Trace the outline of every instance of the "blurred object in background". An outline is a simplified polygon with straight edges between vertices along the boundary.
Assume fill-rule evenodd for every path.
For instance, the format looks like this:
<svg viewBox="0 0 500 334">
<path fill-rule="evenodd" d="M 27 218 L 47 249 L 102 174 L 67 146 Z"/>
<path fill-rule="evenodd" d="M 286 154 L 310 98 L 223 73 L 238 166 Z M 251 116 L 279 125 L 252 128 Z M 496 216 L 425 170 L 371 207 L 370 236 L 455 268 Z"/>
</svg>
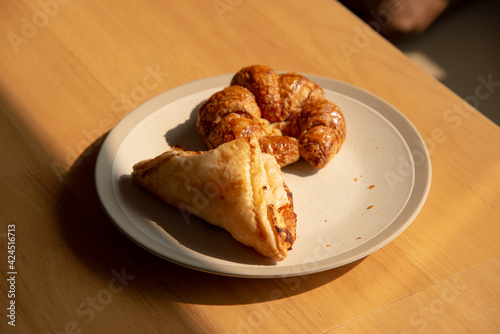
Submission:
<svg viewBox="0 0 500 334">
<path fill-rule="evenodd" d="M 498 125 L 500 125 L 500 23 L 498 16 L 500 12 L 500 0 L 482 0 L 478 1 L 456 0 L 339 0 L 343 4 L 390 41 L 413 61 Z"/>
<path fill-rule="evenodd" d="M 446 11 L 454 9 L 455 7 L 469 1 L 467 0 L 420 0 L 416 1 L 408 0 L 340 0 L 344 5 L 369 24 L 381 34 L 389 39 L 394 40 L 421 33 L 427 29 L 434 21 Z"/>
</svg>

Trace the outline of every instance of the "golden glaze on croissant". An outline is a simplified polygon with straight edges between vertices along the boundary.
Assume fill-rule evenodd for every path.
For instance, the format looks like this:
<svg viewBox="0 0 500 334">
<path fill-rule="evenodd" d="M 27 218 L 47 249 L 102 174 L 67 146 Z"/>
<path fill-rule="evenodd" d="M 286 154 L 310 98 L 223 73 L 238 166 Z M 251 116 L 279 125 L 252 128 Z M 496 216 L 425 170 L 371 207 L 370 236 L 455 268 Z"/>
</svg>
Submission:
<svg viewBox="0 0 500 334">
<path fill-rule="evenodd" d="M 323 88 L 300 74 L 294 73 L 277 74 L 274 70 L 266 66 L 255 65 L 243 68 L 233 76 L 229 87 L 212 95 L 198 110 L 197 128 L 200 135 L 209 148 L 213 148 L 223 143 L 237 138 L 255 136 L 259 139 L 262 151 L 274 155 L 281 167 L 292 163 L 302 157 L 317 169 L 323 168 L 338 152 L 345 141 L 346 127 L 343 115 L 338 106 L 325 98 Z"/>
<path fill-rule="evenodd" d="M 197 130 L 203 140 L 210 150 L 224 143 L 238 138 L 249 137 L 253 136 L 259 138 L 260 147 L 263 152 L 271 154 L 276 158 L 281 167 L 299 160 L 299 147 L 297 139 L 292 137 L 283 136 L 281 130 L 271 126 L 270 122 L 261 116 L 261 111 L 257 103 L 254 95 L 247 89 L 241 86 L 228 86 L 221 91 L 214 94 L 204 103 L 197 109 Z"/>
<path fill-rule="evenodd" d="M 271 122 L 282 121 L 281 106 L 280 89 L 278 81 L 278 76 L 274 70 L 266 66 L 259 65 L 261 66 L 253 66 L 245 67 L 235 74 L 231 81 L 230 85 L 232 86 L 236 85 L 246 87 L 255 97 L 257 103 L 261 110 L 262 116 L 264 118 Z"/>
</svg>

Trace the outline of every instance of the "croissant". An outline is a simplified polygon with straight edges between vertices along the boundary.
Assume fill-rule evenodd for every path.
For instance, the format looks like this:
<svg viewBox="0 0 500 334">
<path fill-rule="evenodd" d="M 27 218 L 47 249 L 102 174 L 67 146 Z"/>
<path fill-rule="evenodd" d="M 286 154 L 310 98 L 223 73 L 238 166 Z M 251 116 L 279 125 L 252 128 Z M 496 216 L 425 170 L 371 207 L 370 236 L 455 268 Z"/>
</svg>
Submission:
<svg viewBox="0 0 500 334">
<path fill-rule="evenodd" d="M 271 122 L 282 121 L 284 116 L 280 113 L 282 109 L 281 105 L 280 88 L 278 80 L 278 76 L 274 70 L 266 66 L 259 65 L 261 66 L 251 66 L 242 69 L 233 76 L 230 85 L 232 86 L 237 85 L 245 87 L 254 95 L 262 113 L 262 117 Z"/>
<path fill-rule="evenodd" d="M 255 97 L 248 89 L 241 86 L 230 86 L 214 94 L 197 109 L 197 130 L 203 140 L 210 150 L 224 143 L 238 138 L 255 136 L 259 139 L 260 147 L 263 152 L 273 155 L 281 167 L 290 164 L 300 159 L 298 142 L 296 138 L 283 136 L 281 130 L 272 126 L 270 122 L 266 119 L 261 117 L 261 110 L 258 105 Z"/>
<path fill-rule="evenodd" d="M 218 148 L 204 152 L 184 151 L 180 149 L 172 149 L 154 158 L 139 162 L 133 166 L 132 179 L 135 183 L 145 188 L 169 204 L 196 215 L 207 222 L 225 229 L 238 241 L 257 250 L 262 255 L 280 261 L 286 257 L 296 238 L 296 216 L 293 205 L 293 196 L 284 181 L 284 176 L 275 159 L 270 155 L 262 153 L 256 137 L 241 138 L 222 144 Z"/>
<path fill-rule="evenodd" d="M 197 111 L 197 128 L 200 136 L 210 149 L 236 138 L 255 136 L 259 139 L 261 151 L 274 155 L 281 167 L 295 162 L 302 157 L 317 169 L 324 168 L 339 151 L 345 141 L 346 131 L 345 119 L 339 107 L 325 98 L 323 88 L 300 74 L 294 73 L 278 74 L 269 67 L 260 64 L 243 68 L 234 75 L 229 86 L 211 96 Z"/>
</svg>

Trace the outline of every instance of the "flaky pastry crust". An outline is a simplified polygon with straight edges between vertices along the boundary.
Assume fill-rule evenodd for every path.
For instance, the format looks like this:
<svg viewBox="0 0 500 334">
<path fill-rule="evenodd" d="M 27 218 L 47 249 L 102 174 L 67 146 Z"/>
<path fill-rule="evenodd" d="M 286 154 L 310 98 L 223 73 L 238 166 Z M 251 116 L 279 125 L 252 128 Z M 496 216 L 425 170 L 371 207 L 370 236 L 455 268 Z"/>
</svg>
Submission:
<svg viewBox="0 0 500 334">
<path fill-rule="evenodd" d="M 296 162 L 301 156 L 317 169 L 324 168 L 338 152 L 345 141 L 346 131 L 345 119 L 339 107 L 325 98 L 323 88 L 300 74 L 294 73 L 278 74 L 267 66 L 255 65 L 243 68 L 234 75 L 229 86 L 211 96 L 197 111 L 198 116 L 197 127 L 200 135 L 209 148 L 214 148 L 221 144 L 237 138 L 254 136 L 259 138 L 262 151 L 274 155 L 281 167 Z"/>
<path fill-rule="evenodd" d="M 264 256 L 280 261 L 286 257 L 296 238 L 296 215 L 294 211 L 292 194 L 284 182 L 284 176 L 274 157 L 261 152 L 257 137 L 232 140 L 206 152 L 194 152 L 177 149 L 170 150 L 152 159 L 142 161 L 133 166 L 132 179 L 135 183 L 145 188 L 169 204 L 187 212 L 194 214 L 212 224 L 224 228 L 237 240 L 246 245 L 252 247 Z"/>
</svg>

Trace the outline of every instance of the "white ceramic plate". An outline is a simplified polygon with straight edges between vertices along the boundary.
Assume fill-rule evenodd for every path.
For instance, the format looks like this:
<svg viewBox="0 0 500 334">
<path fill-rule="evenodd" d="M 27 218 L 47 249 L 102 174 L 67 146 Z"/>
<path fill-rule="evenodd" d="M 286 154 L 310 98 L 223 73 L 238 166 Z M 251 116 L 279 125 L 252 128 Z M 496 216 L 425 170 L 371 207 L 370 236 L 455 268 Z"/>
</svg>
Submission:
<svg viewBox="0 0 500 334">
<path fill-rule="evenodd" d="M 195 81 L 167 91 L 145 102 L 122 119 L 107 136 L 99 154 L 96 166 L 96 181 L 98 193 L 104 208 L 118 228 L 134 241 L 156 255 L 182 265 L 203 271 L 225 275 L 244 277 L 280 277 L 309 274 L 344 265 L 369 255 L 395 238 L 411 223 L 422 207 L 429 191 L 431 179 L 430 159 L 424 142 L 412 124 L 396 109 L 377 97 L 352 85 L 315 75 L 305 75 L 324 88 L 326 97 L 339 105 L 345 116 L 347 127 L 347 139 L 340 152 L 324 169 L 317 171 L 302 161 L 284 168 L 285 181 L 293 193 L 297 222 L 297 240 L 285 261 L 277 263 L 263 257 L 250 248 L 239 244 L 223 229 L 213 226 L 193 216 L 187 216 L 132 183 L 129 176 L 135 162 L 154 157 L 175 145 L 180 145 L 190 150 L 206 150 L 196 131 L 196 110 L 200 103 L 229 84 L 232 75 L 228 74 Z"/>
</svg>

